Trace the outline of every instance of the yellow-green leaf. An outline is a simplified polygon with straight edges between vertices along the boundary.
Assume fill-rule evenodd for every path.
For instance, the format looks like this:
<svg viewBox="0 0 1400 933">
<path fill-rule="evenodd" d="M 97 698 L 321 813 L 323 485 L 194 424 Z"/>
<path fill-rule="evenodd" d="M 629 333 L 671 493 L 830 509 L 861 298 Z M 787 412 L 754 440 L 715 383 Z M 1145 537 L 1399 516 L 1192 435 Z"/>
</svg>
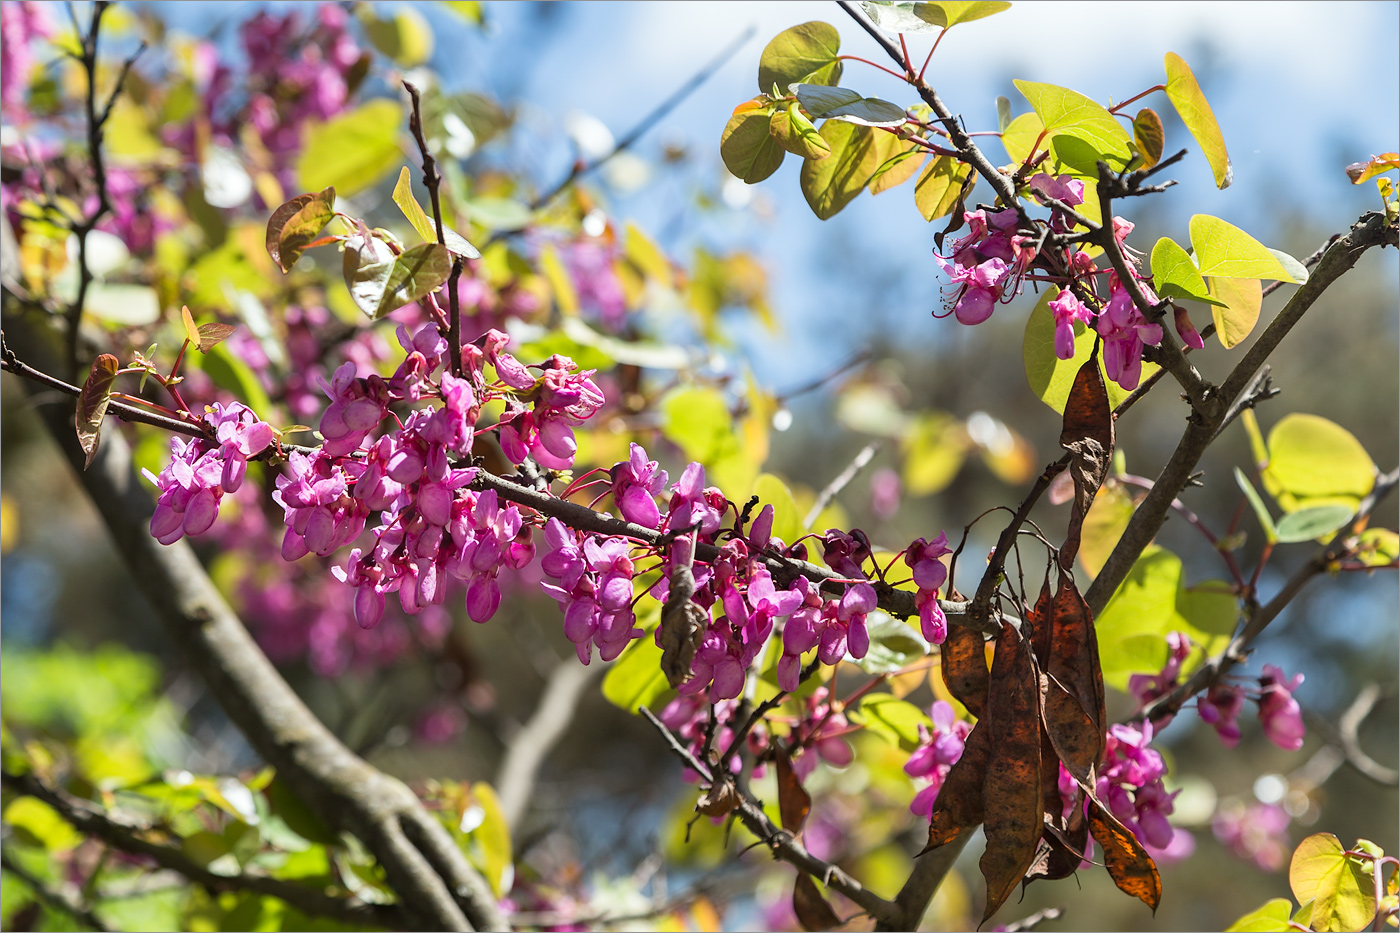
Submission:
<svg viewBox="0 0 1400 933">
<path fill-rule="evenodd" d="M 412 192 L 410 170 L 405 166 L 401 170 L 391 198 L 423 240 L 430 243 L 437 241 L 436 224 L 427 214 Z M 468 259 L 480 258 L 480 254 L 467 240 L 451 228 L 444 225 L 444 240 L 449 251 Z"/>
<path fill-rule="evenodd" d="M 913 142 L 907 142 L 903 151 L 897 153 L 878 168 L 868 184 L 869 190 L 875 195 L 904 183 L 918 173 L 924 161 L 925 150 Z"/>
<path fill-rule="evenodd" d="M 1340 425 L 1320 416 L 1291 412 L 1278 422 L 1268 435 L 1269 464 L 1262 473 L 1268 487 L 1286 513 L 1306 506 L 1321 504 L 1320 500 L 1356 505 L 1375 485 L 1376 466 L 1358 439 Z"/>
<path fill-rule="evenodd" d="M 1338 838 L 1330 833 L 1316 833 L 1304 839 L 1295 851 L 1289 866 L 1289 883 L 1295 896 L 1300 902 L 1312 899 L 1311 929 L 1319 931 L 1353 931 L 1367 928 L 1374 917 L 1376 909 L 1373 879 L 1360 860 L 1347 856 Z"/>
<path fill-rule="evenodd" d="M 1226 929 L 1226 933 L 1280 933 L 1290 930 L 1289 922 L 1292 911 L 1292 902 L 1285 898 L 1277 898 L 1269 901 L 1259 908 L 1241 917 Z"/>
<path fill-rule="evenodd" d="M 724 396 L 714 388 L 691 386 L 676 388 L 665 395 L 661 401 L 662 431 L 667 438 L 678 445 L 687 458 L 709 466 L 735 451 L 738 445 L 728 404 Z"/>
<path fill-rule="evenodd" d="M 1225 144 L 1216 119 L 1190 68 L 1180 56 L 1170 52 L 1164 57 L 1167 79 L 1166 93 L 1187 128 L 1200 146 L 1211 168 L 1218 189 L 1224 189 L 1232 183 L 1233 171 Z"/>
<path fill-rule="evenodd" d="M 955 417 L 943 412 L 928 412 L 915 419 L 901 441 L 901 447 L 904 458 L 903 477 L 906 490 L 911 496 L 932 495 L 947 487 L 960 470 L 971 444 L 963 425 Z"/>
<path fill-rule="evenodd" d="M 971 171 L 971 166 L 950 156 L 935 156 L 925 167 L 917 180 L 915 190 L 915 205 L 925 220 L 932 221 L 947 215 L 956 203 L 963 184 Z"/>
<path fill-rule="evenodd" d="M 333 186 L 317 193 L 308 193 L 297 196 L 278 207 L 269 218 L 266 232 L 265 245 L 268 254 L 285 273 L 291 269 L 308 246 L 335 215 L 334 207 L 336 194 Z"/>
<path fill-rule="evenodd" d="M 642 706 L 648 706 L 671 688 L 661 667 L 662 649 L 656 645 L 652 637 L 644 636 L 627 647 L 614 663 L 603 679 L 602 690 L 605 698 L 615 705 L 634 713 Z"/>
<path fill-rule="evenodd" d="M 409 68 L 422 64 L 431 57 L 434 45 L 432 29 L 422 15 L 410 5 L 399 5 L 388 18 L 380 18 L 374 15 L 369 4 L 360 7 L 359 17 L 367 37 L 377 50 L 393 60 L 399 66 Z"/>
<path fill-rule="evenodd" d="M 1142 108 L 1133 120 L 1133 137 L 1143 161 L 1139 168 L 1145 169 L 1153 167 L 1161 158 L 1164 147 L 1164 129 L 1160 118 L 1155 111 L 1149 108 Z"/>
<path fill-rule="evenodd" d="M 1103 486 L 1096 496 L 1083 522 L 1081 541 L 1078 557 L 1081 564 L 1091 577 L 1096 576 L 1106 562 L 1128 524 L 1134 511 L 1131 498 L 1117 483 Z"/>
<path fill-rule="evenodd" d="M 841 77 L 842 65 L 839 59 L 840 33 L 829 23 L 813 21 L 786 29 L 770 41 L 761 54 L 758 75 L 758 84 L 760 93 L 769 93 L 775 86 L 780 93 L 786 93 L 789 85 L 795 83 L 834 85 Z"/>
<path fill-rule="evenodd" d="M 830 146 L 795 102 L 785 109 L 776 111 L 769 120 L 769 132 L 785 150 L 805 159 L 824 159 L 830 154 Z"/>
<path fill-rule="evenodd" d="M 16 796 L 4 809 L 3 818 L 9 828 L 20 831 L 15 833 L 18 843 L 32 845 L 39 845 L 50 852 L 55 853 L 73 849 L 83 841 L 83 835 L 75 829 L 52 808 L 36 798 L 27 796 Z"/>
<path fill-rule="evenodd" d="M 809 205 L 819 219 L 826 220 L 838 213 L 864 189 L 878 168 L 899 151 L 903 143 L 891 133 L 838 120 L 828 120 L 819 131 L 831 148 L 831 156 L 822 160 L 805 162 L 800 177 L 801 189 Z"/>
<path fill-rule="evenodd" d="M 497 898 L 504 897 L 509 891 L 513 875 L 512 845 L 510 831 L 496 793 L 489 783 L 479 781 L 471 785 L 473 803 L 483 811 L 481 821 L 470 833 L 471 842 L 480 849 L 479 866 Z"/>
<path fill-rule="evenodd" d="M 731 116 L 721 136 L 720 154 L 728 170 L 746 183 L 753 184 L 763 180 L 775 172 L 785 157 L 784 147 L 770 132 L 771 115 L 763 110 L 750 110 Z"/>
<path fill-rule="evenodd" d="M 1371 157 L 1368 161 L 1355 163 L 1347 166 L 1346 173 L 1353 184 L 1360 184 L 1371 178 L 1391 170 L 1400 169 L 1400 153 L 1393 152 Z"/>
<path fill-rule="evenodd" d="M 1162 298 L 1189 299 L 1216 305 L 1217 301 L 1208 294 L 1205 282 L 1186 250 L 1169 238 L 1163 237 L 1158 240 L 1153 249 L 1150 258 L 1154 289 Z"/>
<path fill-rule="evenodd" d="M 913 11 L 916 16 L 934 25 L 949 28 L 957 24 L 969 22 L 990 16 L 1010 8 L 1012 3 L 1002 0 L 930 0 L 930 2 L 917 3 L 913 4 Z"/>
<path fill-rule="evenodd" d="M 307 142 L 297 162 L 297 172 L 302 188 L 316 190 L 333 186 L 342 196 L 350 196 L 374 184 L 402 158 L 397 136 L 403 116 L 399 103 L 386 99 L 374 99 L 327 122 L 308 126 L 306 133 Z"/>
<path fill-rule="evenodd" d="M 1075 91 L 1054 85 L 1017 80 L 1013 82 L 1026 97 L 1046 129 L 1074 137 L 1086 143 L 1103 156 L 1116 156 L 1125 162 L 1130 156 L 1128 147 L 1129 135 L 1117 119 L 1098 103 Z"/>
<path fill-rule="evenodd" d="M 753 488 L 753 494 L 758 496 L 760 500 L 759 508 L 771 504 L 774 508 L 774 519 L 771 533 L 786 543 L 792 543 L 806 531 L 802 523 L 802 518 L 790 489 L 778 476 L 764 472 L 758 476 Z"/>
<path fill-rule="evenodd" d="M 1216 336 L 1225 348 L 1232 348 L 1247 338 L 1257 323 L 1262 305 L 1262 283 L 1256 279 L 1240 279 L 1215 276 L 1209 280 L 1209 288 L 1214 298 L 1221 303 L 1212 306 L 1212 314 L 1216 327 Z"/>
<path fill-rule="evenodd" d="M 1000 138 L 1011 162 L 1022 163 L 1027 161 L 1032 154 L 1032 148 L 1045 131 L 1045 126 L 1039 115 L 1031 111 L 1016 116 L 1003 131 Z"/>
<path fill-rule="evenodd" d="M 1198 214 L 1192 217 L 1189 225 L 1191 241 L 1200 275 L 1252 279 L 1266 279 L 1292 283 L 1300 282 L 1273 251 L 1242 230 L 1219 218 L 1210 215 Z"/>
</svg>

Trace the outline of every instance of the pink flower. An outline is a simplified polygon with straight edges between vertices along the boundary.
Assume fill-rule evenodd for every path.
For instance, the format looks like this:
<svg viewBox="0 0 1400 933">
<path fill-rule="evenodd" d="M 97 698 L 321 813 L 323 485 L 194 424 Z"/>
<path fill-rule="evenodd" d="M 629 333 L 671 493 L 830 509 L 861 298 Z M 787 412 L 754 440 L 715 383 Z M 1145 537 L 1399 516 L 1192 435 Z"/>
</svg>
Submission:
<svg viewBox="0 0 1400 933">
<path fill-rule="evenodd" d="M 905 772 L 912 777 L 929 781 L 917 793 L 910 805 L 911 812 L 929 819 L 948 771 L 960 759 L 964 749 L 966 736 L 971 732 L 971 723 L 957 719 L 951 704 L 938 699 L 930 709 L 933 726 L 932 733 L 925 725 L 919 724 L 920 746 L 911 755 L 904 767 Z"/>
<path fill-rule="evenodd" d="M 658 527 L 660 520 L 660 512 L 654 497 L 662 492 L 668 480 L 667 472 L 660 469 L 656 461 L 648 461 L 646 451 L 639 444 L 631 443 L 629 460 L 615 465 L 611 470 L 614 498 L 624 519 L 654 529 Z"/>
<path fill-rule="evenodd" d="M 1043 197 L 1057 200 L 1072 208 L 1084 202 L 1084 182 L 1067 175 L 1053 177 L 1046 173 L 1041 172 L 1030 179 L 1029 187 Z"/>
<path fill-rule="evenodd" d="M 1259 700 L 1259 716 L 1266 734 L 1273 743 L 1286 750 L 1295 751 L 1302 747 L 1305 731 L 1298 703 L 1292 695 L 1305 679 L 1301 673 L 1289 679 L 1279 667 L 1272 665 L 1264 665 L 1260 682 L 1262 690 Z"/>
<path fill-rule="evenodd" d="M 1093 314 L 1069 289 L 1065 289 L 1047 304 L 1053 315 L 1055 326 L 1055 348 L 1057 357 L 1061 359 L 1072 359 L 1075 352 L 1075 335 L 1073 326 L 1075 322 L 1088 324 L 1093 322 Z"/>
<path fill-rule="evenodd" d="M 1201 719 L 1214 727 L 1223 743 L 1228 747 L 1232 748 L 1239 744 L 1241 736 L 1237 718 L 1243 706 L 1244 698 L 1243 693 L 1240 689 L 1224 683 L 1218 683 L 1210 688 L 1205 697 L 1197 698 L 1197 710 Z"/>
</svg>

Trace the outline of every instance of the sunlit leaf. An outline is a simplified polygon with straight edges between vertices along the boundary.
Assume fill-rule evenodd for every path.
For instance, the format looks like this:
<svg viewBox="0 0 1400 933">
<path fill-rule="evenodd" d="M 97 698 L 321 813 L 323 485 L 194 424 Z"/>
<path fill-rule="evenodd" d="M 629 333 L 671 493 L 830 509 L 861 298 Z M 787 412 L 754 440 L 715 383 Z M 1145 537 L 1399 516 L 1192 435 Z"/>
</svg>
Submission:
<svg viewBox="0 0 1400 933">
<path fill-rule="evenodd" d="M 915 190 L 915 205 L 925 220 L 931 221 L 945 216 L 951 212 L 956 204 L 964 182 L 972 170 L 971 166 L 950 156 L 935 156 L 925 167 L 917 180 Z"/>
<path fill-rule="evenodd" d="M 1160 118 L 1155 111 L 1149 108 L 1142 108 L 1133 119 L 1133 138 L 1143 160 L 1139 168 L 1146 169 L 1155 166 L 1162 156 L 1164 147 L 1164 129 Z"/>
<path fill-rule="evenodd" d="M 1289 882 L 1295 897 L 1301 902 L 1312 900 L 1311 929 L 1321 931 L 1345 931 L 1362 930 L 1369 926 L 1376 912 L 1373 878 L 1360 859 L 1348 856 L 1337 837 L 1329 833 L 1316 833 L 1305 838 L 1295 850 L 1289 866 Z"/>
<path fill-rule="evenodd" d="M 1285 898 L 1276 898 L 1269 901 L 1259 908 L 1241 917 L 1226 929 L 1226 933 L 1283 933 L 1290 930 L 1289 922 L 1292 911 L 1292 902 Z"/>
<path fill-rule="evenodd" d="M 1016 80 L 1015 85 L 1026 97 L 1046 129 L 1070 135 L 1088 144 L 1104 157 L 1115 156 L 1121 161 L 1126 161 L 1130 155 L 1127 145 L 1130 137 L 1118 120 L 1098 103 L 1070 89 L 1048 84 Z"/>
<path fill-rule="evenodd" d="M 1091 577 L 1096 576 L 1106 561 L 1126 528 L 1134 510 L 1131 499 L 1120 486 L 1111 483 L 1100 491 L 1084 520 L 1082 528 L 1081 546 L 1077 556 L 1081 564 Z"/>
<path fill-rule="evenodd" d="M 1170 52 L 1164 57 L 1167 80 L 1166 92 L 1186 127 L 1201 147 L 1214 176 L 1218 189 L 1227 188 L 1233 182 L 1233 171 L 1223 138 L 1214 115 L 1190 68 L 1180 56 Z"/>
<path fill-rule="evenodd" d="M 1271 542 L 1278 541 L 1277 531 L 1271 515 L 1262 498 L 1244 473 L 1236 466 L 1234 473 L 1237 483 L 1245 495 L 1255 513 L 1258 520 L 1265 533 L 1267 539 Z"/>
<path fill-rule="evenodd" d="M 924 148 L 912 142 L 906 142 L 906 148 L 888 160 L 877 169 L 868 186 L 873 196 L 902 184 L 912 178 L 919 172 L 926 154 Z"/>
<path fill-rule="evenodd" d="M 342 196 L 350 196 L 374 184 L 397 164 L 402 156 L 398 141 L 399 128 L 404 119 L 401 106 L 395 101 L 380 98 L 369 101 L 324 123 L 307 126 L 306 141 L 297 162 L 297 173 L 301 187 L 312 191 L 332 187 Z"/>
<path fill-rule="evenodd" d="M 782 93 L 793 83 L 835 84 L 841 76 L 842 64 L 837 58 L 840 47 L 840 35 L 834 27 L 824 22 L 812 21 L 785 30 L 770 41 L 761 54 L 758 75 L 758 85 L 760 93 L 768 93 L 776 86 Z"/>
<path fill-rule="evenodd" d="M 783 149 L 805 159 L 825 159 L 830 153 L 830 146 L 820 134 L 807 116 L 803 114 L 796 103 L 792 103 L 785 109 L 780 109 L 773 114 L 769 122 L 769 132 Z"/>
<path fill-rule="evenodd" d="M 211 322 L 197 327 L 198 343 L 198 349 L 204 354 L 237 331 L 237 326 L 216 322 Z"/>
<path fill-rule="evenodd" d="M 613 704 L 634 713 L 642 706 L 649 706 L 659 697 L 671 689 L 661 666 L 662 649 L 656 645 L 652 637 L 644 636 L 628 646 L 613 664 L 604 678 L 602 686 L 603 695 Z"/>
<path fill-rule="evenodd" d="M 1226 349 L 1239 345 L 1251 333 L 1257 322 L 1262 305 L 1262 283 L 1256 279 L 1227 278 L 1216 276 L 1209 279 L 1209 287 L 1213 297 L 1220 303 L 1212 305 L 1212 314 L 1216 327 L 1216 336 Z"/>
<path fill-rule="evenodd" d="M 403 167 L 391 197 L 418 234 L 427 242 L 437 242 L 436 224 L 426 213 L 413 194 L 411 184 L 409 168 Z M 449 251 L 464 258 L 471 259 L 480 258 L 480 253 L 467 240 L 451 228 L 444 225 L 444 240 Z"/>
<path fill-rule="evenodd" d="M 1209 294 L 1204 280 L 1186 250 L 1169 238 L 1164 237 L 1159 239 L 1152 250 L 1150 259 L 1154 289 L 1162 298 L 1189 299 L 1214 305 L 1219 303 Z"/>
<path fill-rule="evenodd" d="M 775 172 L 785 158 L 785 151 L 779 140 L 770 133 L 771 115 L 761 109 L 736 115 L 730 118 L 721 137 L 720 154 L 730 173 L 749 184 L 760 182 Z"/>
<path fill-rule="evenodd" d="M 434 45 L 432 28 L 421 14 L 410 5 L 400 5 L 384 18 L 376 16 L 369 4 L 359 8 L 359 18 L 366 36 L 376 49 L 404 68 L 411 68 L 424 63 L 431 57 Z"/>
<path fill-rule="evenodd" d="M 1251 279 L 1269 279 L 1287 282 L 1298 282 L 1273 252 L 1243 231 L 1219 218 L 1198 213 L 1190 219 L 1190 236 L 1196 262 L 1201 275 Z"/>
<path fill-rule="evenodd" d="M 1371 157 L 1368 161 L 1355 163 L 1347 166 L 1346 173 L 1353 184 L 1360 184 L 1384 172 L 1400 168 L 1400 153 L 1385 153 L 1381 155 Z"/>
<path fill-rule="evenodd" d="M 944 412 L 928 412 L 915 419 L 901 440 L 901 450 L 904 456 L 903 479 L 907 493 L 916 496 L 934 494 L 947 487 L 961 468 L 971 444 L 961 422 Z"/>
<path fill-rule="evenodd" d="M 1376 466 L 1359 440 L 1343 427 L 1325 418 L 1305 413 L 1291 413 L 1280 420 L 1268 434 L 1269 463 L 1262 474 L 1269 489 L 1286 513 L 1311 504 L 1324 504 L 1315 500 L 1330 499 L 1332 504 L 1350 504 L 1353 508 L 1375 486 Z"/>
<path fill-rule="evenodd" d="M 878 168 L 899 151 L 902 143 L 895 135 L 883 131 L 838 120 L 828 120 L 821 128 L 821 134 L 831 147 L 832 153 L 828 158 L 804 163 L 800 177 L 803 194 L 816 216 L 824 221 L 840 211 L 864 189 Z"/>
<path fill-rule="evenodd" d="M 914 4 L 913 14 L 936 26 L 948 28 L 961 23 L 970 22 L 990 16 L 1010 8 L 1012 3 L 1003 0 L 932 0 L 932 2 L 918 3 Z"/>
<path fill-rule="evenodd" d="M 471 843 L 479 852 L 479 866 L 497 898 L 503 897 L 509 892 L 514 873 L 510 830 L 494 788 L 485 782 L 479 781 L 471 784 L 472 804 L 482 810 L 481 822 L 470 832 Z"/>
<path fill-rule="evenodd" d="M 876 98 L 863 97 L 860 93 L 846 88 L 825 86 L 816 84 L 796 84 L 791 88 L 802 106 L 812 118 L 840 119 L 861 125 L 875 127 L 895 127 L 904 124 L 907 118 L 904 109 L 896 104 Z"/>
<path fill-rule="evenodd" d="M 198 329 L 189 310 L 188 306 L 182 306 L 181 313 L 181 320 L 185 333 L 188 342 L 198 345 L 200 337 Z"/>
</svg>

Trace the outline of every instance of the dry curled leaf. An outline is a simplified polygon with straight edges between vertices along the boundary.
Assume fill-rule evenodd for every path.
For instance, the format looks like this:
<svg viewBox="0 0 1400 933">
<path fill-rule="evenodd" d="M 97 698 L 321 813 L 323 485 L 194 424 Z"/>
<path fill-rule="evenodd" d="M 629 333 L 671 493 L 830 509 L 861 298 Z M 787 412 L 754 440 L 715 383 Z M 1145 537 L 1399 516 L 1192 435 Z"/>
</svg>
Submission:
<svg viewBox="0 0 1400 933">
<path fill-rule="evenodd" d="M 931 817 L 928 843 L 920 854 L 948 843 L 981 824 L 983 820 L 983 791 L 990 754 L 990 726 L 985 719 L 979 719 L 965 740 L 963 753 L 950 769 L 936 799 Z"/>
<path fill-rule="evenodd" d="M 1114 425 L 1106 389 L 1097 359 L 1094 353 L 1081 367 L 1076 376 L 1066 403 L 1060 445 L 1073 455 L 1069 469 L 1075 488 L 1075 494 L 1068 533 L 1060 553 L 1061 567 L 1069 569 L 1079 548 L 1083 521 L 1110 468 L 1114 443 Z"/>
<path fill-rule="evenodd" d="M 983 714 L 988 687 L 989 675 L 983 636 L 972 628 L 961 626 L 950 626 L 944 643 L 940 648 L 940 666 L 945 685 L 951 694 L 962 703 L 973 716 L 980 718 Z"/>
<path fill-rule="evenodd" d="M 799 871 L 796 879 L 793 896 L 793 904 L 794 912 L 803 929 L 809 931 L 821 931 L 832 930 L 842 925 L 840 919 L 822 895 L 811 877 Z"/>
<path fill-rule="evenodd" d="M 991 917 L 1015 888 L 1034 861 L 1042 832 L 1044 807 L 1041 786 L 1041 746 L 1040 685 L 1029 643 L 1009 624 L 998 634 L 985 720 L 990 724 L 990 755 L 983 791 L 983 817 L 986 847 L 979 864 L 987 885 L 987 901 L 983 921 Z"/>
<path fill-rule="evenodd" d="M 1161 882 L 1155 862 L 1130 830 L 1125 827 L 1094 798 L 1089 796 L 1088 824 L 1094 839 L 1102 849 L 1107 870 L 1120 890 L 1139 898 L 1155 912 L 1160 902 Z"/>
<path fill-rule="evenodd" d="M 1062 569 L 1051 612 L 1050 649 L 1042 661 L 1047 681 L 1043 702 L 1045 726 L 1059 759 L 1076 779 L 1090 787 L 1094 784 L 1093 772 L 1102 758 L 1106 742 L 1106 726 L 1104 706 L 1104 689 L 1096 636 L 1090 611 L 1069 574 Z"/>
<path fill-rule="evenodd" d="M 699 798 L 696 805 L 696 809 L 707 816 L 716 817 L 724 816 L 732 811 L 738 806 L 739 796 L 733 784 L 728 781 L 720 781 L 710 786 Z"/>
<path fill-rule="evenodd" d="M 688 535 L 678 539 L 672 544 L 671 553 L 673 568 L 669 581 L 668 597 L 662 609 L 659 627 L 659 643 L 662 649 L 661 668 L 671 687 L 678 687 L 689 677 L 694 657 L 702 641 L 708 620 L 706 611 L 692 600 L 696 586 L 692 571 L 693 542 Z"/>
<path fill-rule="evenodd" d="M 779 748 L 776 751 L 776 767 L 780 821 L 783 829 L 793 833 L 800 832 L 810 811 L 811 799 L 794 770 L 789 756 L 785 749 Z"/>
</svg>

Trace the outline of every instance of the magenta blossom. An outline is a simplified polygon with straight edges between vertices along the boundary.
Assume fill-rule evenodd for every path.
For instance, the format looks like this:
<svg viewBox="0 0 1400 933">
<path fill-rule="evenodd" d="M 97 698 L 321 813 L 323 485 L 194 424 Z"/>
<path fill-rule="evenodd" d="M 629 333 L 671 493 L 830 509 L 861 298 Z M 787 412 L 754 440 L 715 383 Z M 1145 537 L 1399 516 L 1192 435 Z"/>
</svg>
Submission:
<svg viewBox="0 0 1400 933">
<path fill-rule="evenodd" d="M 1302 747 L 1305 731 L 1298 703 L 1292 695 L 1305 679 L 1301 673 L 1289 679 L 1279 667 L 1272 665 L 1264 665 L 1260 683 L 1262 691 L 1259 700 L 1259 716 L 1266 734 L 1273 743 L 1286 750 L 1295 751 Z"/>
<path fill-rule="evenodd" d="M 1055 326 L 1055 349 L 1057 357 L 1061 359 L 1072 359 L 1075 352 L 1075 336 L 1073 324 L 1078 323 L 1088 324 L 1093 322 L 1093 313 L 1068 288 L 1060 292 L 1058 296 L 1050 301 L 1048 305 L 1053 315 Z"/>
<path fill-rule="evenodd" d="M 911 812 L 929 819 L 938 795 L 949 770 L 962 756 L 966 738 L 971 730 L 971 723 L 957 719 L 952 706 L 945 701 L 937 700 L 930 709 L 933 726 L 932 732 L 924 724 L 919 724 L 920 747 L 913 752 L 904 767 L 905 772 L 912 777 L 929 781 L 917 792 L 910 805 Z"/>
<path fill-rule="evenodd" d="M 629 460 L 615 465 L 611 471 L 614 498 L 623 517 L 627 520 L 654 529 L 660 524 L 660 512 L 654 497 L 662 492 L 668 480 L 668 472 L 660 469 L 656 461 L 648 461 L 646 451 L 639 444 L 631 443 Z"/>
</svg>

